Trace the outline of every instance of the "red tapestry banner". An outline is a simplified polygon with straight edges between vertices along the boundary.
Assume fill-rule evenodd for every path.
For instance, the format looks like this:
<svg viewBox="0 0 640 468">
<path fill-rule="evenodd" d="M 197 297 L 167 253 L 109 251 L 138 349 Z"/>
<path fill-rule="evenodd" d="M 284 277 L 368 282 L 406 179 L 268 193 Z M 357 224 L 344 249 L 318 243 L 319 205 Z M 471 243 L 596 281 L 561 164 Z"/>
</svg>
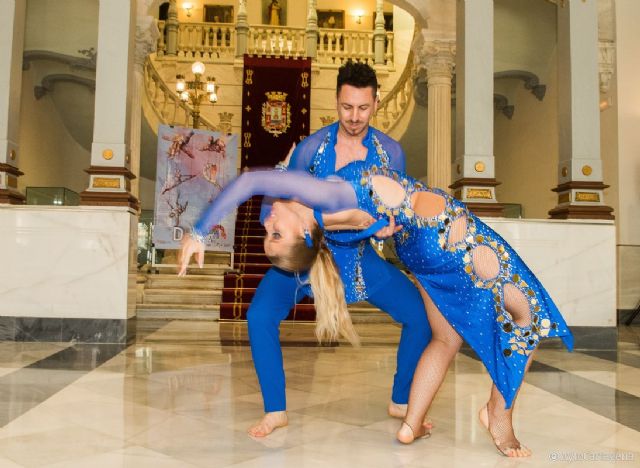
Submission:
<svg viewBox="0 0 640 468">
<path fill-rule="evenodd" d="M 273 166 L 285 157 L 293 143 L 297 143 L 309 134 L 311 75 L 311 59 L 253 57 L 245 55 L 244 60 L 242 126 L 242 167 Z"/>
</svg>

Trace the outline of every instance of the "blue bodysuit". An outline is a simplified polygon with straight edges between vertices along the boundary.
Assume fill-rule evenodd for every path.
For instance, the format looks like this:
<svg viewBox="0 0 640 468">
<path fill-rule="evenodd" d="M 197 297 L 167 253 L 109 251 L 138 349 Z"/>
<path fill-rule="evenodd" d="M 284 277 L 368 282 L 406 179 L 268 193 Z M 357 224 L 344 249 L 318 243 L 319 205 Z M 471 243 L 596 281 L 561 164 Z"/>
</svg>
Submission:
<svg viewBox="0 0 640 468">
<path fill-rule="evenodd" d="M 263 194 L 275 197 L 292 199 L 325 212 L 357 208 L 376 218 L 394 217 L 404 228 L 395 235 L 397 255 L 416 277 L 448 322 L 474 350 L 484 364 L 509 408 L 522 382 L 527 359 L 543 337 L 561 337 L 568 349 L 573 347 L 573 338 L 560 312 L 539 281 L 513 249 L 495 232 L 469 211 L 464 204 L 438 189 L 432 189 L 402 173 L 382 167 L 355 162 L 350 164 L 349 180 L 316 180 L 303 173 L 256 172 L 247 174 L 242 189 L 231 190 L 225 203 L 224 191 L 214 203 L 228 204 L 220 208 L 226 212 L 254 194 Z M 386 176 L 396 181 L 406 191 L 403 199 L 397 206 L 386 206 L 376 192 L 371 179 L 375 176 Z M 422 217 L 414 211 L 410 197 L 417 192 L 427 192 L 435 196 L 430 200 L 444 202 L 442 210 L 431 217 Z M 528 311 L 527 320 L 519 324 L 509 311 L 506 302 L 507 295 L 523 301 Z M 493 257 L 497 272 L 490 278 L 476 261 L 475 254 L 482 252 L 483 257 Z M 210 226 L 220 219 L 214 207 L 210 212 Z"/>
<path fill-rule="evenodd" d="M 399 270 L 378 256 L 368 241 L 352 241 L 350 232 L 327 234 L 327 243 L 334 256 L 345 285 L 345 294 L 348 303 L 365 300 L 389 314 L 396 321 L 403 325 L 397 355 L 396 371 L 391 398 L 397 404 L 407 404 L 412 379 L 418 360 L 432 336 L 421 295 L 411 281 Z M 253 359 L 263 396 L 265 412 L 282 411 L 286 409 L 285 379 L 282 354 L 279 338 L 279 323 L 284 320 L 295 303 L 310 292 L 310 288 L 300 282 L 297 276 L 272 266 L 260 282 L 247 314 L 249 334 Z M 337 140 L 338 122 L 323 128 L 306 138 L 297 145 L 289 164 L 290 170 L 306 171 L 316 177 L 324 178 L 332 176 L 348 178 L 354 167 L 350 164 L 336 172 L 336 154 L 334 148 Z M 389 167 L 400 171 L 404 171 L 404 154 L 399 144 L 378 130 L 370 127 L 362 143 L 368 149 L 365 161 L 361 163 L 367 166 Z M 207 233 L 210 226 L 209 221 L 217 207 L 232 210 L 236 205 L 226 205 L 220 196 L 194 228 L 197 232 Z M 267 202 L 263 206 L 261 221 L 268 213 L 271 205 Z M 331 194 L 322 194 L 326 198 L 332 198 Z"/>
</svg>

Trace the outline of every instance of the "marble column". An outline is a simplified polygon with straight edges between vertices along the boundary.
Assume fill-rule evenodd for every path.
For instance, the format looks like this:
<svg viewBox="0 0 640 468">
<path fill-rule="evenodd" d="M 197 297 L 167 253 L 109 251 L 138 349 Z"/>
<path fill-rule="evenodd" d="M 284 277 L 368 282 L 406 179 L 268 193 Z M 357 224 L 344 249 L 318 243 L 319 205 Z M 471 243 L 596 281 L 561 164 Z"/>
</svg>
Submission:
<svg viewBox="0 0 640 468">
<path fill-rule="evenodd" d="M 373 36 L 374 44 L 374 61 L 375 65 L 385 65 L 385 42 L 386 34 L 384 26 L 383 0 L 376 0 L 375 24 Z"/>
<path fill-rule="evenodd" d="M 451 92 L 453 71 L 455 63 L 455 43 L 451 41 L 436 41 L 427 42 L 423 48 L 422 63 L 426 70 L 428 94 L 427 125 L 427 184 L 447 191 L 451 182 Z"/>
<path fill-rule="evenodd" d="M 131 157 L 130 151 L 132 82 L 133 74 L 135 25 L 136 27 L 135 1 L 127 0 L 100 0 L 99 13 L 98 47 L 96 77 L 94 129 L 91 156 L 91 167 L 86 170 L 90 176 L 89 186 L 81 195 L 81 204 L 86 205 L 128 206 L 137 210 L 139 206 L 137 198 L 131 194 L 131 180 L 136 176 L 130 171 Z"/>
<path fill-rule="evenodd" d="M 558 107 L 559 143 L 558 186 L 552 190 L 558 193 L 558 205 L 549 212 L 550 217 L 558 219 L 584 218 L 613 219 L 612 208 L 605 205 L 603 190 L 609 186 L 603 184 L 602 163 L 600 153 L 600 144 L 598 14 L 597 2 L 569 0 L 557 9 L 558 33 Z"/>
<path fill-rule="evenodd" d="M 179 24 L 178 19 L 178 14 L 176 0 L 169 0 L 168 16 L 165 24 L 166 36 L 166 55 L 174 56 L 177 54 L 178 28 Z"/>
<path fill-rule="evenodd" d="M 247 45 L 249 26 L 247 19 L 246 0 L 240 0 L 238 9 L 236 27 L 236 58 L 242 59 L 247 49 Z"/>
<path fill-rule="evenodd" d="M 18 169 L 19 163 L 19 149 L 18 144 L 19 132 L 21 87 L 25 21 L 26 0 L 0 0 L 0 47 L 0 204 L 22 204 L 25 200 L 24 195 L 18 191 L 18 177 L 24 174 Z"/>
<path fill-rule="evenodd" d="M 155 52 L 160 34 L 155 17 L 148 14 L 153 0 L 137 0 L 137 9 L 133 74 L 133 84 L 131 88 L 131 106 L 130 151 L 131 157 L 130 164 L 131 172 L 137 177 L 131 181 L 131 193 L 139 199 L 139 184 L 141 148 L 140 149 L 142 120 L 142 98 L 144 91 L 144 64 L 150 54 Z"/>
<path fill-rule="evenodd" d="M 305 47 L 306 51 L 306 56 L 312 59 L 315 59 L 317 54 L 318 26 L 318 21 L 316 7 L 316 0 L 308 0 L 308 9 L 306 29 Z"/>
<path fill-rule="evenodd" d="M 458 0 L 456 14 L 456 48 L 456 156 L 452 170 L 455 181 L 450 187 L 454 190 L 454 195 L 466 203 L 472 211 L 481 216 L 502 216 L 503 206 L 496 201 L 495 186 L 499 185 L 495 178 L 495 163 L 493 151 L 493 121 L 494 117 L 493 90 L 494 43 L 493 38 L 494 7 L 493 0 Z"/>
<path fill-rule="evenodd" d="M 640 293 L 640 178 L 638 177 L 640 165 L 640 87 L 637 80 L 640 75 L 640 55 L 637 48 L 640 43 L 640 29 L 637 24 L 637 20 L 640 16 L 640 3 L 632 0 L 617 0 L 615 6 L 617 35 L 616 48 L 616 76 L 617 98 L 613 107 L 605 112 L 616 112 L 618 125 L 617 130 L 617 185 L 618 209 L 616 214 L 617 240 L 617 260 L 618 294 L 617 308 L 621 310 L 632 310 L 637 306 Z M 640 323 L 640 316 L 634 321 L 634 325 Z"/>
</svg>

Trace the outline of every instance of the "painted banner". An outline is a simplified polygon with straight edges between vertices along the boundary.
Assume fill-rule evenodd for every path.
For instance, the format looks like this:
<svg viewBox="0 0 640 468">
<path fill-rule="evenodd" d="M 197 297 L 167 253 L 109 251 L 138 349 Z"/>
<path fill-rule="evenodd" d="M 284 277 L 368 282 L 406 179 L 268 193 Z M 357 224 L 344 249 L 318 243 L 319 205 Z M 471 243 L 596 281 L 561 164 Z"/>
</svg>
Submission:
<svg viewBox="0 0 640 468">
<path fill-rule="evenodd" d="M 244 56 L 243 96 L 242 109 L 242 167 L 268 166 L 272 167 L 286 156 L 293 143 L 297 143 L 309 134 L 311 75 L 311 59 L 260 57 Z"/>
<path fill-rule="evenodd" d="M 226 184 L 237 176 L 237 135 L 227 135 L 217 132 L 164 125 L 159 127 L 158 136 L 157 166 L 153 239 L 156 249 L 179 249 L 182 238 L 196 221 L 202 212 L 219 193 Z M 206 250 L 225 251 L 233 252 L 235 229 L 235 212 L 232 212 L 211 230 L 206 240 Z"/>
</svg>

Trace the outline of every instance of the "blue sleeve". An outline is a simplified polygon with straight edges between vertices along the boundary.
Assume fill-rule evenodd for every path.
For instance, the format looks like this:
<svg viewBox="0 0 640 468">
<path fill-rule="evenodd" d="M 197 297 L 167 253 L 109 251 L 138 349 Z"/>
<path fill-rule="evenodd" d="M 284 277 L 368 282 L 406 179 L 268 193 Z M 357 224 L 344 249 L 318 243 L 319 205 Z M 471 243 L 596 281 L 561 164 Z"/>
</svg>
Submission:
<svg viewBox="0 0 640 468">
<path fill-rule="evenodd" d="M 203 213 L 194 226 L 193 231 L 199 235 L 206 236 L 214 225 L 218 224 L 224 217 L 239 205 L 253 196 L 260 195 L 294 200 L 313 208 L 328 212 L 333 212 L 358 207 L 356 196 L 351 184 L 342 180 L 321 180 L 301 171 L 279 171 L 270 170 L 264 171 L 245 172 L 229 184 L 216 198 Z"/>
<path fill-rule="evenodd" d="M 376 136 L 389 158 L 389 167 L 394 170 L 401 172 L 405 172 L 406 166 L 406 157 L 401 145 L 395 140 L 378 130 L 376 130 Z"/>
</svg>

